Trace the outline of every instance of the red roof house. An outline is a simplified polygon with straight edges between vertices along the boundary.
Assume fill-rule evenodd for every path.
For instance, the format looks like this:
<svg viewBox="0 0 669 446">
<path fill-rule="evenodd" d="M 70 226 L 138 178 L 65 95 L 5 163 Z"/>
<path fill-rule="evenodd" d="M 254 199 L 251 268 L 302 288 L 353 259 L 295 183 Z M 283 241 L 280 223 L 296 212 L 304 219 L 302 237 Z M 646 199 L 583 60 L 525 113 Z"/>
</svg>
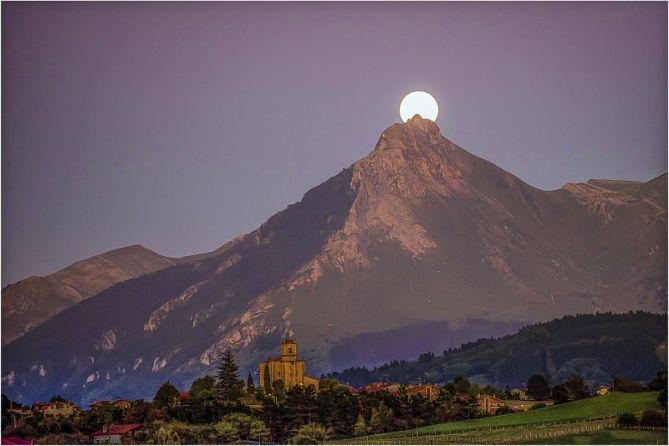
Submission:
<svg viewBox="0 0 669 446">
<path fill-rule="evenodd" d="M 420 383 L 418 384 L 411 384 L 407 386 L 407 396 L 415 395 L 419 394 L 426 398 L 430 400 L 434 399 L 440 394 L 441 390 L 438 386 L 430 383 Z"/>
<path fill-rule="evenodd" d="M 116 425 L 112 424 L 110 425 L 105 425 L 102 429 L 95 432 L 91 435 L 93 443 L 114 444 L 118 444 L 125 443 L 132 439 L 135 431 L 141 427 L 141 424 L 118 424 Z"/>
<path fill-rule="evenodd" d="M 505 401 L 498 398 L 493 395 L 487 395 L 477 395 L 476 400 L 477 405 L 480 410 L 488 413 L 494 415 L 500 407 L 506 406 Z"/>
<path fill-rule="evenodd" d="M 390 394 L 397 392 L 401 384 L 395 382 L 381 381 L 377 381 L 368 384 L 360 388 L 360 392 L 364 392 L 373 393 L 381 391 L 386 391 L 392 393 Z"/>
</svg>

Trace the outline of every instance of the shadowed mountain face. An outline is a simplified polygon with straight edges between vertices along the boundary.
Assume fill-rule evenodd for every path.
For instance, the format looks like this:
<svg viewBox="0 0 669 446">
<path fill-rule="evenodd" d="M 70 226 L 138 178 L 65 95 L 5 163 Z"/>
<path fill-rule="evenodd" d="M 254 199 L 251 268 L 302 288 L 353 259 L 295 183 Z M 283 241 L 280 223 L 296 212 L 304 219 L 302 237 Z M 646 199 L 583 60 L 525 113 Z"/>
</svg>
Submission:
<svg viewBox="0 0 669 446">
<path fill-rule="evenodd" d="M 198 375 L 212 372 L 223 349 L 230 347 L 241 364 L 243 373 L 255 369 L 257 361 L 273 355 L 283 335 L 294 335 L 312 376 L 351 364 L 369 365 L 395 357 L 416 356 L 427 345 L 448 348 L 478 337 L 509 334 L 522 322 L 546 320 L 564 314 L 637 309 L 666 313 L 667 222 L 666 175 L 646 183 L 622 181 L 594 180 L 548 192 L 535 189 L 500 168 L 465 151 L 441 136 L 435 123 L 415 117 L 409 122 L 388 127 L 370 154 L 306 194 L 301 201 L 276 214 L 256 230 L 227 244 L 225 249 L 116 285 L 64 311 L 3 349 L 3 392 L 27 401 L 59 393 L 80 402 L 116 395 L 150 397 L 161 382 L 168 379 L 184 388 Z M 372 343 L 381 351 L 361 364 L 365 342 Z M 378 343 L 379 332 L 403 339 L 398 349 L 392 342 Z"/>
<path fill-rule="evenodd" d="M 164 257 L 142 246 L 136 245 L 107 252 L 73 264 L 62 270 L 44 277 L 33 276 L 4 288 L 2 292 L 2 345 L 7 344 L 67 308 L 117 283 L 162 269 L 175 263 L 172 259 Z"/>
</svg>

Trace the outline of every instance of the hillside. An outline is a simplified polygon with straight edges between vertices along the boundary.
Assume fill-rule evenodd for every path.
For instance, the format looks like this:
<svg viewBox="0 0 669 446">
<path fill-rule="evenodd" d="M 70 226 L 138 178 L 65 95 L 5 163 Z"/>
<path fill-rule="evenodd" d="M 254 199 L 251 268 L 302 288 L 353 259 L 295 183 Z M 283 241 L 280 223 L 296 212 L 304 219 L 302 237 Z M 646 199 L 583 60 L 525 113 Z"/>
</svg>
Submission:
<svg viewBox="0 0 669 446">
<path fill-rule="evenodd" d="M 174 264 L 174 260 L 162 256 L 142 246 L 134 245 L 110 251 L 75 263 L 59 271 L 43 277 L 33 276 L 14 284 L 9 285 L 2 290 L 2 345 L 6 344 L 21 336 L 65 309 L 120 282 L 159 270 Z"/>
<path fill-rule="evenodd" d="M 534 442 L 552 444 L 552 440 L 566 435 L 585 432 L 597 432 L 612 428 L 615 423 L 615 417 L 624 412 L 638 414 L 646 410 L 657 410 L 662 409 L 657 401 L 658 392 L 628 393 L 616 393 L 523 412 L 469 420 L 437 424 L 409 430 L 343 440 L 334 443 L 339 444 L 447 444 L 451 443 L 496 444 L 515 443 L 526 444 Z M 661 435 L 652 437 L 666 440 L 666 430 Z"/>
<path fill-rule="evenodd" d="M 667 235 L 666 174 L 648 183 L 608 180 L 568 185 L 556 191 L 541 191 L 442 137 L 436 123 L 416 117 L 385 129 L 371 153 L 305 194 L 302 200 L 280 211 L 255 230 L 206 255 L 115 285 L 68 309 L 3 348 L 2 374 L 7 395 L 31 401 L 59 393 L 81 403 L 114 395 L 145 397 L 167 378 L 184 388 L 197 376 L 214 371 L 222 350 L 232 348 L 244 374 L 256 369 L 258 361 L 274 355 L 281 338 L 289 334 L 298 341 L 300 354 L 312 375 L 361 364 L 373 366 L 396 356 L 415 357 L 426 347 L 440 351 L 477 338 L 512 334 L 521 324 L 548 320 L 565 314 L 638 310 L 666 313 Z M 376 345 L 374 356 L 367 355 L 366 344 Z M 399 342 L 379 342 L 386 333 Z"/>
<path fill-rule="evenodd" d="M 478 383 L 489 383 L 502 388 L 506 385 L 522 385 L 532 374 L 541 373 L 554 384 L 563 381 L 572 373 L 580 374 L 594 386 L 609 383 L 613 377 L 624 377 L 638 380 L 648 380 L 654 377 L 656 372 L 667 367 L 666 338 L 667 316 L 638 312 L 623 314 L 603 314 L 568 316 L 545 323 L 541 323 L 524 327 L 516 334 L 495 339 L 484 339 L 464 344 L 460 347 L 437 355 L 425 354 L 414 361 L 395 361 L 370 370 L 366 368 L 352 368 L 330 375 L 335 379 L 358 386 L 377 380 L 389 380 L 407 383 L 423 380 L 438 383 L 448 382 L 460 374 Z"/>
</svg>

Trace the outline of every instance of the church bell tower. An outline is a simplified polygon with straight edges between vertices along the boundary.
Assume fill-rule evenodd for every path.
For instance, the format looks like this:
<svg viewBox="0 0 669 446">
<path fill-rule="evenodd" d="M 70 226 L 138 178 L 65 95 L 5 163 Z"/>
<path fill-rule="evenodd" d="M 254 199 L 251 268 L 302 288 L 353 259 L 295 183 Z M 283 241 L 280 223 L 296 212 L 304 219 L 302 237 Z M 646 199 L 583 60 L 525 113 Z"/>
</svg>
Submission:
<svg viewBox="0 0 669 446">
<path fill-rule="evenodd" d="M 292 339 L 288 338 L 283 340 L 281 344 L 281 357 L 283 361 L 297 361 L 297 344 Z"/>
</svg>

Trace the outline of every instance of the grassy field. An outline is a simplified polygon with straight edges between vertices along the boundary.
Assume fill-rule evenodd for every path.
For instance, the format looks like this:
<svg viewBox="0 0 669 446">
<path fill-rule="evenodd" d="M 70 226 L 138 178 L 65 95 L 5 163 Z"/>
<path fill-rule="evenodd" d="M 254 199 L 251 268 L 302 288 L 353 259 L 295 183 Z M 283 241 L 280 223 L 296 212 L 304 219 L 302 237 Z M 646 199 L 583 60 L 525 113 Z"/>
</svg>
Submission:
<svg viewBox="0 0 669 446">
<path fill-rule="evenodd" d="M 637 413 L 650 409 L 658 409 L 657 392 L 619 393 L 600 396 L 564 404 L 518 413 L 427 426 L 416 429 L 351 439 L 353 443 L 409 444 L 429 441 L 435 443 L 510 443 L 515 437 L 525 442 L 533 442 L 546 438 L 550 441 L 557 441 L 561 438 L 570 438 L 574 441 L 582 436 L 585 442 L 596 432 L 613 427 L 615 416 L 623 412 L 632 412 Z M 626 431 L 613 431 L 612 442 Z M 647 432 L 635 432 L 631 435 L 645 436 Z M 654 433 L 647 433 L 648 438 L 652 438 Z M 592 421 L 598 418 L 602 421 Z"/>
<path fill-rule="evenodd" d="M 508 426 L 523 424 L 533 424 L 615 416 L 623 412 L 637 412 L 649 409 L 659 409 L 660 407 L 657 401 L 658 392 L 625 393 L 619 393 L 595 397 L 569 403 L 524 412 L 457 422 L 438 424 L 419 428 L 413 431 L 421 433 L 437 433 L 484 428 Z M 384 434 L 385 435 L 406 435 L 407 431 Z"/>
<path fill-rule="evenodd" d="M 640 431 L 628 430 L 604 430 L 591 433 L 568 435 L 541 441 L 532 442 L 531 444 L 572 444 L 576 445 L 587 444 L 667 444 L 667 432 Z"/>
</svg>

